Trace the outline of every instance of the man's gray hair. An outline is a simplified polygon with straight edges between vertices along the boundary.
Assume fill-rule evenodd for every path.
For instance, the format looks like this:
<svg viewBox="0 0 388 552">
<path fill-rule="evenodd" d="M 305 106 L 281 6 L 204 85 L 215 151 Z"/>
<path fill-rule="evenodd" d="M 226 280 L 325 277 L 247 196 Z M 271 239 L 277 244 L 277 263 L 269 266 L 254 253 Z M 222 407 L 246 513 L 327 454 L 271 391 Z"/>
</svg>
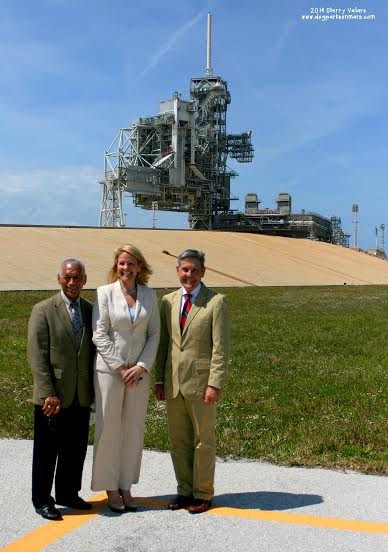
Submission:
<svg viewBox="0 0 388 552">
<path fill-rule="evenodd" d="M 79 266 L 81 270 L 82 274 L 84 274 L 86 273 L 85 266 L 80 260 L 72 258 L 68 258 L 63 261 L 62 262 L 60 266 L 60 274 L 63 274 L 63 271 L 66 265 L 70 264 L 74 264 Z"/>
<path fill-rule="evenodd" d="M 186 249 L 178 256 L 177 261 L 177 266 L 179 267 L 181 263 L 182 260 L 187 258 L 196 259 L 198 260 L 203 270 L 204 267 L 205 269 L 205 255 L 203 251 L 199 250 L 190 249 Z"/>
</svg>

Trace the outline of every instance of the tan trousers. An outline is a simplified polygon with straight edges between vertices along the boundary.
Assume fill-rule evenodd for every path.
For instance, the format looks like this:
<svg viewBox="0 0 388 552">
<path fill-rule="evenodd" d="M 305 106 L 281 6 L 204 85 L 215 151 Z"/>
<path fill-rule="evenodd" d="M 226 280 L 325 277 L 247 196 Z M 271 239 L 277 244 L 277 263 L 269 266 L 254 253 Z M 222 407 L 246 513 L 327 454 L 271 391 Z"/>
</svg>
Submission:
<svg viewBox="0 0 388 552">
<path fill-rule="evenodd" d="M 132 484 L 137 483 L 139 479 L 144 439 L 144 426 L 148 401 L 150 377 L 148 373 L 143 374 L 143 380 L 136 387 L 129 389 L 123 383 L 119 374 L 111 373 L 96 372 L 94 377 L 96 401 L 95 436 L 91 489 L 95 491 L 104 490 L 130 489 Z"/>
<path fill-rule="evenodd" d="M 171 454 L 178 486 L 177 488 L 178 494 L 203 499 L 211 499 L 214 494 L 214 481 L 216 450 L 215 430 L 216 416 L 216 405 L 205 405 L 202 400 L 186 400 L 180 392 L 176 398 L 167 400 L 168 427 L 171 444 Z"/>
</svg>

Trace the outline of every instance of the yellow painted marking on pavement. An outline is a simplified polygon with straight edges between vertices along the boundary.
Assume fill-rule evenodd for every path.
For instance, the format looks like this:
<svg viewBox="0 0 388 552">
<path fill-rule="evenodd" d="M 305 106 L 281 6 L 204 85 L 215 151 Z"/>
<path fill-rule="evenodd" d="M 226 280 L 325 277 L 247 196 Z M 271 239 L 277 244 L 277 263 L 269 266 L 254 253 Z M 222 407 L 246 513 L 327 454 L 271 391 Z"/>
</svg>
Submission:
<svg viewBox="0 0 388 552">
<path fill-rule="evenodd" d="M 386 523 L 350 520 L 326 517 L 305 515 L 262 510 L 219 507 L 215 506 L 205 514 L 264 521 L 268 521 L 299 525 L 350 531 L 388 534 L 388 524 Z M 106 493 L 100 493 L 87 501 L 95 503 L 92 511 L 78 511 L 74 513 L 64 514 L 62 521 L 50 521 L 16 541 L 0 549 L 4 552 L 38 552 L 68 533 L 89 522 L 107 508 Z M 169 501 L 164 499 L 141 497 L 135 497 L 136 504 L 141 507 L 151 509 L 165 509 Z"/>
<path fill-rule="evenodd" d="M 326 517 L 287 513 L 275 511 L 218 507 L 215 507 L 207 512 L 207 514 L 242 518 L 249 519 L 277 522 L 317 527 L 328 529 L 346 530 L 356 532 L 364 532 L 388 534 L 388 523 L 351 520 Z"/>
<path fill-rule="evenodd" d="M 38 552 L 68 533 L 87 523 L 106 508 L 106 493 L 104 492 L 95 496 L 87 501 L 95 503 L 92 510 L 83 511 L 77 510 L 70 510 L 71 513 L 64 515 L 62 521 L 49 521 L 37 529 L 29 533 L 15 542 L 0 549 L 5 552 L 33 552 Z"/>
</svg>

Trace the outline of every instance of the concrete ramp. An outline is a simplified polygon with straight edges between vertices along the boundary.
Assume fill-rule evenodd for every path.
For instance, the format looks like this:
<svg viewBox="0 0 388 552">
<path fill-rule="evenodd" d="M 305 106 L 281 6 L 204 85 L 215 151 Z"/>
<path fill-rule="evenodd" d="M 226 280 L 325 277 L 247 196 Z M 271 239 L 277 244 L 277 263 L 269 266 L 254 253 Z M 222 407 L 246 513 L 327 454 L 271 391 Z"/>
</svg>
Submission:
<svg viewBox="0 0 388 552">
<path fill-rule="evenodd" d="M 0 226 L 0 248 L 2 263 L 0 274 L 0 290 L 33 290 L 58 289 L 56 278 L 60 262 L 67 257 L 78 257 L 86 264 L 88 279 L 87 288 L 95 288 L 107 282 L 107 274 L 112 264 L 114 248 L 129 242 L 141 249 L 154 271 L 150 283 L 153 288 L 174 287 L 178 285 L 175 271 L 176 257 L 183 249 L 190 248 L 202 249 L 206 255 L 207 272 L 204 280 L 207 285 L 222 287 L 261 286 L 342 285 L 388 284 L 388 262 L 344 247 L 314 241 L 252 234 L 178 230 L 133 229 L 116 229 L 81 227 L 54 227 Z"/>
</svg>

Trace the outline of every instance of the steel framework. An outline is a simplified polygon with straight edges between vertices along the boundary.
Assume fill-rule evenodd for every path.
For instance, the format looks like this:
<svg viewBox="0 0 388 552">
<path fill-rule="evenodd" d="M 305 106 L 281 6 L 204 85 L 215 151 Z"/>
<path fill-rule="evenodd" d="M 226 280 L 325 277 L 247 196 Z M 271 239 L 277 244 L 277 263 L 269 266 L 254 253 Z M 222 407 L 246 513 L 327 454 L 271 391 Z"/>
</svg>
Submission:
<svg viewBox="0 0 388 552">
<path fill-rule="evenodd" d="M 251 142 L 251 130 L 240 134 L 227 134 L 226 123 L 227 108 L 231 101 L 226 81 L 214 75 L 211 66 L 211 15 L 208 14 L 207 64 L 205 77 L 191 79 L 190 100 L 182 100 L 180 94 L 175 92 L 172 99 L 160 102 L 160 113 L 153 117 L 141 118 L 128 128 L 122 128 L 111 145 L 105 153 L 102 198 L 100 213 L 100 227 L 126 226 L 123 204 L 124 192 L 132 196 L 135 206 L 150 210 L 157 202 L 158 210 L 188 212 L 190 229 L 212 229 L 214 220 L 219 215 L 231 214 L 230 203 L 233 198 L 230 192 L 230 180 L 238 174 L 227 167 L 227 155 L 242 163 L 252 161 L 254 152 Z"/>
</svg>

